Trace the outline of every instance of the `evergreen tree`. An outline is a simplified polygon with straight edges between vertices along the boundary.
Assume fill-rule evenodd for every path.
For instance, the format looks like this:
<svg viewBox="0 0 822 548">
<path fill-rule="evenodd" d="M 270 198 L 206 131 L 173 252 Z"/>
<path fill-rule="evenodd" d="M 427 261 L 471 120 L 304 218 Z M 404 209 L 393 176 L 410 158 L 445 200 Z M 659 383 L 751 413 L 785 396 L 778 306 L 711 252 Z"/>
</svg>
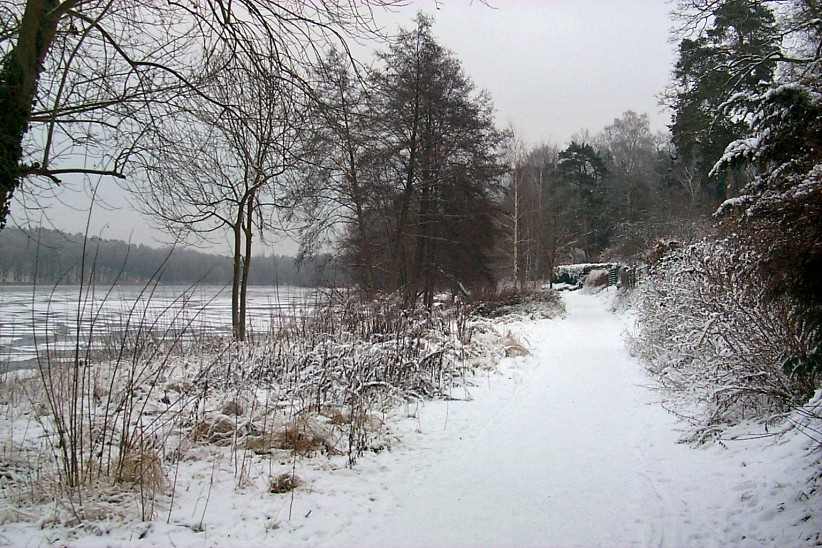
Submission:
<svg viewBox="0 0 822 548">
<path fill-rule="evenodd" d="M 733 94 L 725 110 L 738 119 L 750 120 L 749 130 L 727 146 L 723 156 L 714 168 L 714 173 L 721 174 L 742 167 L 753 171 L 753 177 L 739 192 L 737 196 L 724 202 L 716 215 L 736 238 L 758 269 L 765 296 L 779 302 L 786 298 L 791 302 L 796 323 L 797 336 L 813 342 L 803 348 L 814 348 L 811 352 L 786 349 L 785 371 L 789 374 L 805 376 L 811 380 L 822 371 L 822 280 L 819 274 L 822 264 L 822 18 L 822 10 L 813 0 L 796 0 L 782 4 L 778 29 L 779 47 L 765 56 L 739 55 L 733 59 L 739 71 L 754 71 L 759 64 L 778 63 L 777 80 L 769 85 L 762 84 L 755 92 Z M 727 96 L 734 90 L 729 86 L 723 93 Z"/>
<path fill-rule="evenodd" d="M 589 258 L 596 256 L 607 244 L 610 227 L 605 225 L 605 192 L 604 181 L 607 171 L 603 160 L 590 144 L 573 141 L 568 147 L 559 153 L 557 168 L 558 177 L 573 188 L 577 203 L 570 206 L 575 209 L 575 219 L 577 224 L 578 246 L 583 249 Z"/>
<path fill-rule="evenodd" d="M 679 45 L 679 54 L 674 71 L 673 119 L 670 128 L 680 162 L 690 168 L 713 200 L 723 200 L 738 173 L 728 171 L 709 178 L 712 167 L 721 157 L 727 145 L 747 132 L 749 126 L 744 118 L 734 116 L 723 106 L 734 94 L 747 94 L 760 92 L 772 82 L 776 62 L 770 55 L 779 48 L 774 14 L 764 2 L 753 0 L 722 0 L 708 3 L 701 13 L 705 20 L 710 20 L 710 25 L 702 32 L 693 31 L 694 36 L 684 38 Z M 744 60 L 756 60 L 750 64 Z"/>
</svg>

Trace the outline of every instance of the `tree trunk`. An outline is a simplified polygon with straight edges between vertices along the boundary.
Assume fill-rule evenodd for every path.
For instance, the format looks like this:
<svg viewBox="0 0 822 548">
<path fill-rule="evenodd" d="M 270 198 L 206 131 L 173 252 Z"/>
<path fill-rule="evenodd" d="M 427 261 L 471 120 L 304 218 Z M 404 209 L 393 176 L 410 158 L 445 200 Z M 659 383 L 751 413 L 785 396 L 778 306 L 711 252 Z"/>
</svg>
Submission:
<svg viewBox="0 0 822 548">
<path fill-rule="evenodd" d="M 429 242 L 430 195 L 431 191 L 429 181 L 423 182 L 420 195 L 417 222 L 413 276 L 408 288 L 406 296 L 407 304 L 413 304 L 419 293 L 421 284 L 423 292 L 427 292 L 427 269 L 425 264 L 427 255 L 427 249 Z"/>
<path fill-rule="evenodd" d="M 414 285 L 415 296 L 421 293 L 423 297 L 423 304 L 429 311 L 433 303 L 433 260 L 435 245 L 433 230 L 436 219 L 435 195 L 439 181 L 439 174 L 437 168 L 440 161 L 435 144 L 437 137 L 434 127 L 434 121 L 433 106 L 429 99 L 426 103 L 426 110 L 423 143 L 422 167 L 420 171 L 422 180 L 422 187 L 419 208 Z"/>
<path fill-rule="evenodd" d="M 247 210 L 244 229 L 245 241 L 245 252 L 240 290 L 239 307 L 239 322 L 238 339 L 242 341 L 246 340 L 247 300 L 247 294 L 248 278 L 250 270 L 252 255 L 253 220 L 255 193 L 253 190 L 247 200 Z"/>
<path fill-rule="evenodd" d="M 408 167 L 404 191 L 401 196 L 400 213 L 394 237 L 394 253 L 397 277 L 397 288 L 403 288 L 408 284 L 408 280 L 404 237 L 410 203 L 414 185 L 414 165 L 416 161 L 416 122 L 415 120 L 412 136 L 412 146 L 410 151 Z"/>
<path fill-rule="evenodd" d="M 520 237 L 519 230 L 519 188 L 516 170 L 512 173 L 513 191 L 513 267 L 512 272 L 515 289 L 518 289 L 519 279 L 519 241 Z"/>
<path fill-rule="evenodd" d="M 4 57 L 0 71 L 0 230 L 5 226 L 13 193 L 19 185 L 22 176 L 21 163 L 23 155 L 22 143 L 30 121 L 37 86 L 45 58 L 53 42 L 60 13 L 57 0 L 28 0 L 20 25 L 17 43 Z"/>
<path fill-rule="evenodd" d="M 424 293 L 423 298 L 424 306 L 430 311 L 433 305 L 434 285 L 434 272 L 435 256 L 437 245 L 433 232 L 433 214 L 436 210 L 436 201 L 434 195 L 434 190 L 430 190 L 428 198 L 428 216 L 429 220 L 426 224 L 426 229 L 424 234 L 425 242 L 425 248 L 423 258 L 423 275 Z"/>
<path fill-rule="evenodd" d="M 360 282 L 364 284 L 366 291 L 370 291 L 374 288 L 373 269 L 373 259 L 369 250 L 367 235 L 365 229 L 365 223 L 364 212 L 361 203 L 356 203 L 356 217 L 358 240 L 357 248 L 360 276 Z"/>
<path fill-rule="evenodd" d="M 395 259 L 397 270 L 398 288 L 406 287 L 408 280 L 404 237 L 410 203 L 414 187 L 415 165 L 417 161 L 418 136 L 421 94 L 421 71 L 420 46 L 418 41 L 416 50 L 414 101 L 412 126 L 408 149 L 409 149 L 409 157 L 404 190 L 403 194 L 400 214 L 394 239 Z"/>
<path fill-rule="evenodd" d="M 242 254 L 241 250 L 244 207 L 241 207 L 235 223 L 232 227 L 234 236 L 232 290 L 232 332 L 234 339 L 239 340 L 239 291 L 242 269 Z"/>
<path fill-rule="evenodd" d="M 545 249 L 544 231 L 541 229 L 544 225 L 545 221 L 544 194 L 543 179 L 543 169 L 541 166 L 538 173 L 537 190 L 537 217 L 535 220 L 535 237 L 537 238 L 536 249 L 536 266 L 538 275 L 543 281 L 545 276 L 545 267 L 544 263 Z"/>
</svg>

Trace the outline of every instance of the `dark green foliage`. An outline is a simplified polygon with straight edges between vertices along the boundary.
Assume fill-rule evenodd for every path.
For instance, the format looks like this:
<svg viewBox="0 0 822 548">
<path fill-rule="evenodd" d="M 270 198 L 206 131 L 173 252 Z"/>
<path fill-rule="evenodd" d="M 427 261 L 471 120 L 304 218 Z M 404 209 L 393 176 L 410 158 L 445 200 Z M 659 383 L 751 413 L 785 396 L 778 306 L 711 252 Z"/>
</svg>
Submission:
<svg viewBox="0 0 822 548">
<path fill-rule="evenodd" d="M 785 359 L 782 366 L 783 370 L 790 378 L 804 382 L 803 384 L 808 387 L 808 391 L 804 396 L 809 399 L 813 394 L 813 390 L 816 385 L 816 379 L 822 375 L 822 353 L 818 344 L 809 355 L 799 356 L 793 355 Z"/>
<path fill-rule="evenodd" d="M 579 245 L 592 256 L 607 245 L 609 228 L 604 219 L 605 195 L 604 181 L 607 171 L 603 160 L 590 144 L 584 143 L 572 142 L 567 148 L 559 153 L 557 167 L 557 177 L 573 188 L 580 201 L 576 218 L 578 223 L 577 232 L 580 236 Z"/>
<path fill-rule="evenodd" d="M 726 162 L 720 165 L 720 170 L 737 165 L 749 165 L 757 168 L 757 177 L 742 190 L 744 196 L 727 204 L 720 210 L 720 218 L 727 229 L 739 233 L 743 242 L 758 254 L 757 268 L 761 271 L 768 294 L 775 297 L 786 295 L 792 299 L 803 315 L 818 322 L 822 321 L 822 197 L 822 173 L 818 167 L 822 157 L 822 104 L 813 84 L 798 84 L 779 87 L 762 95 L 756 100 L 737 105 L 737 109 L 744 109 L 752 114 L 752 139 L 730 146 Z M 822 330 L 818 330 L 818 336 L 822 343 Z"/>
<path fill-rule="evenodd" d="M 819 95 L 820 83 L 813 81 L 803 81 L 777 87 L 758 95 L 731 102 L 730 106 L 738 113 L 753 118 L 750 133 L 754 138 L 754 142 L 741 142 L 732 146 L 717 171 L 741 165 L 755 165 L 761 179 L 750 190 L 768 190 L 784 191 L 804 182 L 809 173 L 822 158 L 822 99 Z"/>
<path fill-rule="evenodd" d="M 818 385 L 820 365 L 819 350 L 822 339 L 822 211 L 822 76 L 822 29 L 817 2 L 801 0 L 784 4 L 777 22 L 770 8 L 778 2 L 724 0 L 710 4 L 711 25 L 699 39 L 683 41 L 676 73 L 682 85 L 676 106 L 697 109 L 714 127 L 726 128 L 729 139 L 710 175 L 715 178 L 732 177 L 745 169 L 750 175 L 749 180 L 730 191 L 736 197 L 723 203 L 716 215 L 738 254 L 748 257 L 744 278 L 738 275 L 730 285 L 736 290 L 755 292 L 757 307 L 784 307 L 785 331 L 790 334 L 780 356 L 771 360 L 799 386 L 804 386 L 806 399 Z M 681 155 L 706 142 L 688 141 L 688 133 L 675 124 L 673 132 Z M 689 111 L 680 108 L 678 116 Z"/>
<path fill-rule="evenodd" d="M 760 92 L 772 82 L 776 63 L 769 56 L 778 46 L 773 12 L 761 2 L 750 0 L 724 0 L 715 4 L 711 12 L 713 24 L 698 36 L 684 39 L 680 42 L 678 56 L 674 71 L 675 93 L 672 105 L 674 112 L 670 129 L 679 160 L 697 172 L 712 201 L 720 201 L 726 197 L 734 176 L 739 177 L 739 173 L 721 172 L 709 178 L 712 167 L 721 157 L 727 145 L 745 134 L 749 127 L 743 118 L 731 116 L 722 106 L 734 94 Z M 742 59 L 751 59 L 757 62 L 739 63 Z"/>
<path fill-rule="evenodd" d="M 822 320 L 822 184 L 822 172 L 819 167 L 822 160 L 822 75 L 819 68 L 820 36 L 818 28 L 809 24 L 813 13 L 799 10 L 791 16 L 798 28 L 808 28 L 801 39 L 816 53 L 816 57 L 779 52 L 780 58 L 791 56 L 799 61 L 789 70 L 785 70 L 777 82 L 754 94 L 741 95 L 728 102 L 727 111 L 739 118 L 750 120 L 750 128 L 744 138 L 730 144 L 715 171 L 721 173 L 744 167 L 754 170 L 753 180 L 739 191 L 741 197 L 722 205 L 719 216 L 727 229 L 739 234 L 743 242 L 758 254 L 757 268 L 761 271 L 769 296 L 788 295 L 805 317 Z M 802 5 L 801 1 L 792 8 L 799 9 Z"/>
</svg>

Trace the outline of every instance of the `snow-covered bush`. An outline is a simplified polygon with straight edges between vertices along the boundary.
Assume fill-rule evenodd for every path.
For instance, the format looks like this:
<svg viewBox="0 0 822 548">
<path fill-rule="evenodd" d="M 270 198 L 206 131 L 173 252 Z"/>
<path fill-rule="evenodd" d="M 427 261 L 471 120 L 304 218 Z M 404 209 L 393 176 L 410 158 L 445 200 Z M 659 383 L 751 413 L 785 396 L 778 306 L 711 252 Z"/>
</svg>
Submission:
<svg viewBox="0 0 822 548">
<path fill-rule="evenodd" d="M 218 337 L 205 338 L 183 348 L 178 344 L 185 330 L 155 342 L 138 330 L 121 349 L 96 361 L 79 359 L 67 365 L 44 360 L 38 376 L 24 375 L 13 386 L 0 384 L 0 410 L 10 394 L 25 393 L 15 427 L 28 433 L 21 439 L 12 435 L 3 450 L 16 469 L 3 486 L 19 494 L 19 505 L 39 512 L 44 504 L 53 504 L 61 523 L 77 523 L 93 519 L 97 508 L 111 509 L 106 493 L 114 491 L 137 501 L 141 520 L 156 518 L 159 502 L 174 507 L 178 468 L 195 468 L 205 460 L 212 461 L 212 468 L 231 462 L 236 489 L 246 489 L 274 461 L 281 463 L 321 455 L 346 457 L 352 466 L 364 452 L 379 452 L 390 448 L 395 438 L 386 417 L 401 409 L 410 414 L 423 400 L 466 397 L 471 372 L 492 368 L 498 358 L 528 351 L 512 336 L 504 337 L 494 321 L 476 314 L 476 304 L 453 303 L 407 309 L 394 297 L 369 298 L 356 294 L 338 294 L 312 301 L 312 312 L 282 319 L 269 333 L 256 332 L 244 342 Z M 561 306 L 555 292 L 545 291 L 540 299 L 525 299 L 507 309 L 512 315 L 530 314 L 532 310 L 559 312 Z"/>
<path fill-rule="evenodd" d="M 337 435 L 331 436 L 317 433 L 323 426 L 312 425 L 307 435 L 313 439 L 333 437 L 339 441 L 348 439 L 346 447 L 324 442 L 313 444 L 324 451 L 345 452 L 353 463 L 362 452 L 373 447 L 370 417 L 380 415 L 394 405 L 434 398 L 451 397 L 451 389 L 460 384 L 460 379 L 480 363 L 489 361 L 488 348 L 471 344 L 476 330 L 465 305 L 405 309 L 390 296 L 369 300 L 353 295 L 331 295 L 329 301 L 316 307 L 313 313 L 280 326 L 267 337 L 258 337 L 250 344 L 227 342 L 225 348 L 217 351 L 206 376 L 199 376 L 193 391 L 217 401 L 232 393 L 244 395 L 243 407 L 252 408 L 264 405 L 259 395 L 274 394 L 298 416 L 331 415 Z M 258 435 L 265 425 L 253 424 L 251 428 L 237 434 L 242 438 L 251 436 L 256 452 L 282 446 L 275 437 Z M 497 351 L 504 351 L 501 342 Z"/>
<path fill-rule="evenodd" d="M 525 320 L 536 320 L 556 317 L 564 314 L 564 305 L 557 292 L 546 288 L 538 289 L 518 289 L 509 286 L 508 288 L 490 289 L 481 292 L 477 292 L 474 296 L 474 303 L 471 309 L 471 315 L 489 318 L 507 318 Z"/>
<path fill-rule="evenodd" d="M 653 266 L 640 286 L 637 310 L 638 331 L 634 340 L 635 350 L 646 362 L 650 370 L 664 388 L 674 395 L 678 412 L 691 418 L 697 426 L 714 429 L 748 418 L 772 416 L 804 403 L 810 398 L 819 381 L 816 365 L 820 357 L 819 326 L 811 321 L 786 297 L 774 297 L 768 293 L 756 267 L 759 257 L 733 238 L 701 242 L 676 250 Z"/>
<path fill-rule="evenodd" d="M 740 12 L 738 3 L 722 1 L 691 5 L 702 13 L 743 13 L 750 9 L 759 13 L 760 21 L 769 23 L 761 26 L 754 43 L 748 38 L 746 51 L 721 48 L 716 56 L 730 55 L 717 69 L 730 75 L 713 81 L 720 84 L 710 92 L 723 101 L 716 110 L 719 118 L 737 122 L 743 131 L 735 136 L 711 170 L 710 176 L 720 178 L 730 173 L 745 174 L 740 189 L 732 183 L 728 189 L 728 199 L 716 210 L 715 217 L 727 234 L 733 234 L 746 249 L 756 250 L 748 268 L 757 272 L 755 287 L 763 289 L 769 302 L 787 302 L 796 323 L 806 325 L 822 323 L 822 167 L 822 31 L 819 6 L 813 1 L 746 3 Z M 822 374 L 822 362 L 816 354 L 793 359 L 785 366 L 807 371 L 805 376 Z M 725 36 L 714 24 L 713 37 Z M 744 26 L 756 21 L 748 19 Z"/>
<path fill-rule="evenodd" d="M 350 404 L 352 398 L 366 397 L 366 393 L 377 392 L 396 400 L 431 398 L 444 395 L 452 384 L 454 375 L 461 375 L 463 348 L 470 340 L 471 333 L 467 324 L 467 313 L 460 307 L 426 310 L 422 308 L 407 311 L 386 300 L 364 301 L 357 298 L 345 298 L 318 308 L 313 315 L 279 329 L 269 338 L 252 345 L 239 345 L 222 367 L 212 372 L 211 381 L 219 377 L 221 386 L 253 385 L 257 387 L 278 386 L 292 397 L 315 403 L 316 408 L 326 404 Z"/>
<path fill-rule="evenodd" d="M 572 285 L 582 286 L 590 272 L 597 270 L 604 270 L 608 271 L 620 265 L 616 263 L 581 263 L 577 264 L 560 265 L 555 268 L 552 279 L 554 283 L 564 283 Z"/>
</svg>

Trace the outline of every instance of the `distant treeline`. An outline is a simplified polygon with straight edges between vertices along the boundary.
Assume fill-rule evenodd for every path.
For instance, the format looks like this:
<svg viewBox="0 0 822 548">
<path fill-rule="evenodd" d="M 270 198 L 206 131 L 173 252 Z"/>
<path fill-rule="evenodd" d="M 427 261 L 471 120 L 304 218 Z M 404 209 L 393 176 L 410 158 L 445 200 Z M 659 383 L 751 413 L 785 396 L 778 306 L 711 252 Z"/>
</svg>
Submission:
<svg viewBox="0 0 822 548">
<path fill-rule="evenodd" d="M 142 283 L 151 278 L 161 268 L 160 281 L 167 284 L 186 284 L 198 282 L 205 284 L 226 284 L 231 282 L 232 263 L 230 257 L 200 252 L 182 247 L 173 248 L 159 248 L 90 236 L 86 242 L 86 279 L 92 271 L 96 283 L 110 283 L 119 278 L 119 283 Z M 31 283 L 37 271 L 37 282 L 48 284 L 78 284 L 81 278 L 84 235 L 47 229 L 25 230 L 9 227 L 0 232 L 0 283 Z M 258 256 L 249 271 L 249 283 L 259 285 L 279 284 L 309 287 L 342 284 L 347 280 L 331 255 L 325 254 L 299 262 L 293 257 L 281 255 Z"/>
</svg>

